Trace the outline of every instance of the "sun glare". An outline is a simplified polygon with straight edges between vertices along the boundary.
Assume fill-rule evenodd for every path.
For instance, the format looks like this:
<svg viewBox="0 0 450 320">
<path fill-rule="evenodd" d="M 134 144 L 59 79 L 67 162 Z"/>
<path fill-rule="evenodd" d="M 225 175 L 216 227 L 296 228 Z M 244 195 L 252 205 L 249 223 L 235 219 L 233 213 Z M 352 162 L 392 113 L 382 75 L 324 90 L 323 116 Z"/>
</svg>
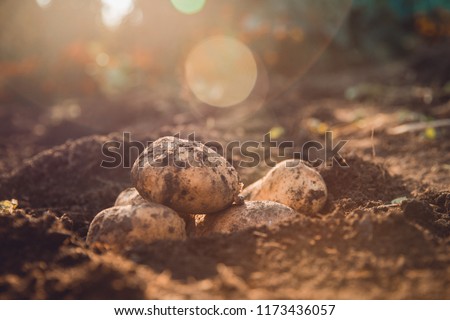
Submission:
<svg viewBox="0 0 450 320">
<path fill-rule="evenodd" d="M 123 18 L 131 12 L 134 8 L 134 0 L 101 0 L 103 5 L 102 10 L 102 20 L 105 25 L 112 28 L 116 27 L 121 24 Z M 45 0 L 40 0 L 43 1 Z"/>
<path fill-rule="evenodd" d="M 36 0 L 36 2 L 41 8 L 45 8 L 49 6 L 51 4 L 52 0 Z"/>
</svg>

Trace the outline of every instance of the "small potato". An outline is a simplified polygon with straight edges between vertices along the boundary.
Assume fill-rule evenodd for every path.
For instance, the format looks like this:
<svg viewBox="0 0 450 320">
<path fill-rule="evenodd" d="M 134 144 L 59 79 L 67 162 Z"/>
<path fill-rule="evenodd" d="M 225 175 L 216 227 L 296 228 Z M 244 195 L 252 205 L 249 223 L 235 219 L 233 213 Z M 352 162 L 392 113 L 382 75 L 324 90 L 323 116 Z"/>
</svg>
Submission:
<svg viewBox="0 0 450 320">
<path fill-rule="evenodd" d="M 327 190 L 325 182 L 319 173 L 315 170 L 307 166 L 303 161 L 297 160 L 288 160 L 280 163 L 266 174 L 267 175 L 246 188 L 241 195 L 247 200 L 269 200 L 278 202 L 288 206 L 299 212 L 307 214 L 313 214 L 319 212 L 325 204 L 327 197 Z"/>
<path fill-rule="evenodd" d="M 207 214 L 217 212 L 231 206 L 233 202 L 237 201 L 241 186 L 237 171 L 221 156 L 213 150 L 198 142 L 185 140 L 174 137 L 164 137 L 153 142 L 139 157 L 134 164 L 132 170 L 132 181 L 141 196 L 148 201 L 165 205 L 182 214 L 194 214 L 198 213 Z"/>
<path fill-rule="evenodd" d="M 135 206 L 149 203 L 144 199 L 143 199 L 135 188 L 127 188 L 120 193 L 116 199 L 114 206 L 118 206 L 133 205 Z"/>
<path fill-rule="evenodd" d="M 179 215 L 171 209 L 158 204 L 147 203 L 147 204 L 136 206 L 128 205 L 109 208 L 102 211 L 94 218 L 90 225 L 87 236 L 86 242 L 90 245 L 94 243 L 101 243 L 109 245 L 114 250 L 121 251 L 141 245 L 147 245 L 158 240 L 182 240 L 186 239 L 185 222 Z"/>
<path fill-rule="evenodd" d="M 235 205 L 218 213 L 204 216 L 196 222 L 199 224 L 198 229 L 197 236 L 205 236 L 218 233 L 231 233 L 247 229 L 252 227 L 265 226 L 271 226 L 295 217 L 300 215 L 292 209 L 282 204 L 271 201 L 247 201 L 242 205 Z"/>
</svg>

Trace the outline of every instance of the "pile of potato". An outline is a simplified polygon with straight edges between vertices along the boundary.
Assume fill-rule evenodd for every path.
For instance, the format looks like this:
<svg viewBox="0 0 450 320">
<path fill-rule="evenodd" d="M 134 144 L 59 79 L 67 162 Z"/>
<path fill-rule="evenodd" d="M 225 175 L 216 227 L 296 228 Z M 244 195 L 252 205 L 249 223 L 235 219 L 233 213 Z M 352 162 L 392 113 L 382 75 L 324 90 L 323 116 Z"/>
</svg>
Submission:
<svg viewBox="0 0 450 320">
<path fill-rule="evenodd" d="M 318 212 L 326 202 L 327 194 L 326 186 L 320 174 L 300 160 L 292 160 L 281 162 L 264 177 L 243 190 L 237 171 L 218 153 L 198 142 L 185 140 L 174 137 L 163 137 L 152 143 L 139 157 L 133 165 L 131 176 L 134 187 L 124 190 L 118 197 L 114 206 L 97 214 L 90 225 L 87 237 L 87 244 L 99 243 L 106 244 L 115 250 L 122 251 L 140 245 L 145 245 L 160 240 L 184 240 L 187 236 L 186 226 L 189 225 L 190 235 L 197 236 L 205 236 L 216 233 L 229 233 L 264 225 L 274 225 L 300 214 L 313 214 Z"/>
</svg>

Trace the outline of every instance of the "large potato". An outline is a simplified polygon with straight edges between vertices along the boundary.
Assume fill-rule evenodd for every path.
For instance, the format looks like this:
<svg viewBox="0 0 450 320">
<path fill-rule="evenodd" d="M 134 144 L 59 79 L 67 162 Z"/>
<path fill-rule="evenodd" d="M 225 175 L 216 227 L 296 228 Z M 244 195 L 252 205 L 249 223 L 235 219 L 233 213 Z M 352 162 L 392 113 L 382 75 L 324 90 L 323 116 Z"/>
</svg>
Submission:
<svg viewBox="0 0 450 320">
<path fill-rule="evenodd" d="M 293 218 L 299 215 L 296 211 L 282 204 L 271 201 L 247 201 L 242 205 L 235 205 L 216 214 L 206 215 L 197 221 L 198 227 L 197 236 L 205 236 L 217 233 L 231 233 L 247 229 L 253 227 L 264 226 L 271 226 Z"/>
<path fill-rule="evenodd" d="M 247 200 L 269 200 L 278 202 L 286 205 L 299 212 L 307 214 L 314 214 L 321 210 L 325 203 L 327 198 L 327 190 L 325 182 L 319 173 L 315 170 L 306 165 L 303 161 L 297 160 L 287 160 L 278 164 L 261 179 L 244 189 L 242 195 Z"/>
<path fill-rule="evenodd" d="M 241 186 L 237 172 L 225 159 L 213 150 L 198 142 L 185 140 L 172 137 L 164 137 L 153 142 L 139 157 L 134 164 L 132 170 L 132 181 L 141 196 L 148 201 L 165 205 L 180 213 L 187 213 L 191 214 L 200 213 L 206 214 L 220 211 L 230 206 L 235 200 L 237 201 Z"/>
<path fill-rule="evenodd" d="M 127 188 L 120 193 L 116 199 L 114 206 L 119 206 L 132 205 L 136 206 L 137 205 L 146 204 L 149 202 L 142 198 L 142 197 L 135 188 Z"/>
<path fill-rule="evenodd" d="M 109 208 L 102 211 L 94 218 L 90 225 L 86 240 L 88 244 L 99 243 L 107 244 L 114 250 L 121 251 L 141 245 L 147 245 L 158 240 L 182 240 L 186 238 L 185 223 L 183 219 L 175 212 L 171 209 L 162 205 L 157 204 L 147 203 L 147 204 L 136 206 L 128 205 Z"/>
</svg>

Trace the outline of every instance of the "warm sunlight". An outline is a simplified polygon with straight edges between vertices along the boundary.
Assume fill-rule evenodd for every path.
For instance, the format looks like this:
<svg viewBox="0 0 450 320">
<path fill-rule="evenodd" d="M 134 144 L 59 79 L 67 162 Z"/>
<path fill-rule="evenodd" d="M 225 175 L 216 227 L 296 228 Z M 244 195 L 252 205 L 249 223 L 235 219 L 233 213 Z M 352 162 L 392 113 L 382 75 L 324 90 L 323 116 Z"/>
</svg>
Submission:
<svg viewBox="0 0 450 320">
<path fill-rule="evenodd" d="M 49 6 L 51 4 L 52 0 L 36 0 L 36 2 L 41 8 L 45 8 Z"/>
<path fill-rule="evenodd" d="M 134 6 L 134 0 L 101 0 L 103 5 L 102 12 L 102 20 L 105 25 L 109 27 L 117 27 L 121 23 L 123 18 L 133 10 Z M 49 1 L 47 0 L 39 0 L 42 1 Z"/>
<path fill-rule="evenodd" d="M 450 0 L 0 0 L 0 319 L 61 320 L 106 319 L 136 315 L 173 320 L 185 318 L 274 319 L 325 317 L 329 319 L 439 319 L 448 312 L 450 290 Z M 407 304 L 391 304 L 395 298 Z"/>
</svg>

